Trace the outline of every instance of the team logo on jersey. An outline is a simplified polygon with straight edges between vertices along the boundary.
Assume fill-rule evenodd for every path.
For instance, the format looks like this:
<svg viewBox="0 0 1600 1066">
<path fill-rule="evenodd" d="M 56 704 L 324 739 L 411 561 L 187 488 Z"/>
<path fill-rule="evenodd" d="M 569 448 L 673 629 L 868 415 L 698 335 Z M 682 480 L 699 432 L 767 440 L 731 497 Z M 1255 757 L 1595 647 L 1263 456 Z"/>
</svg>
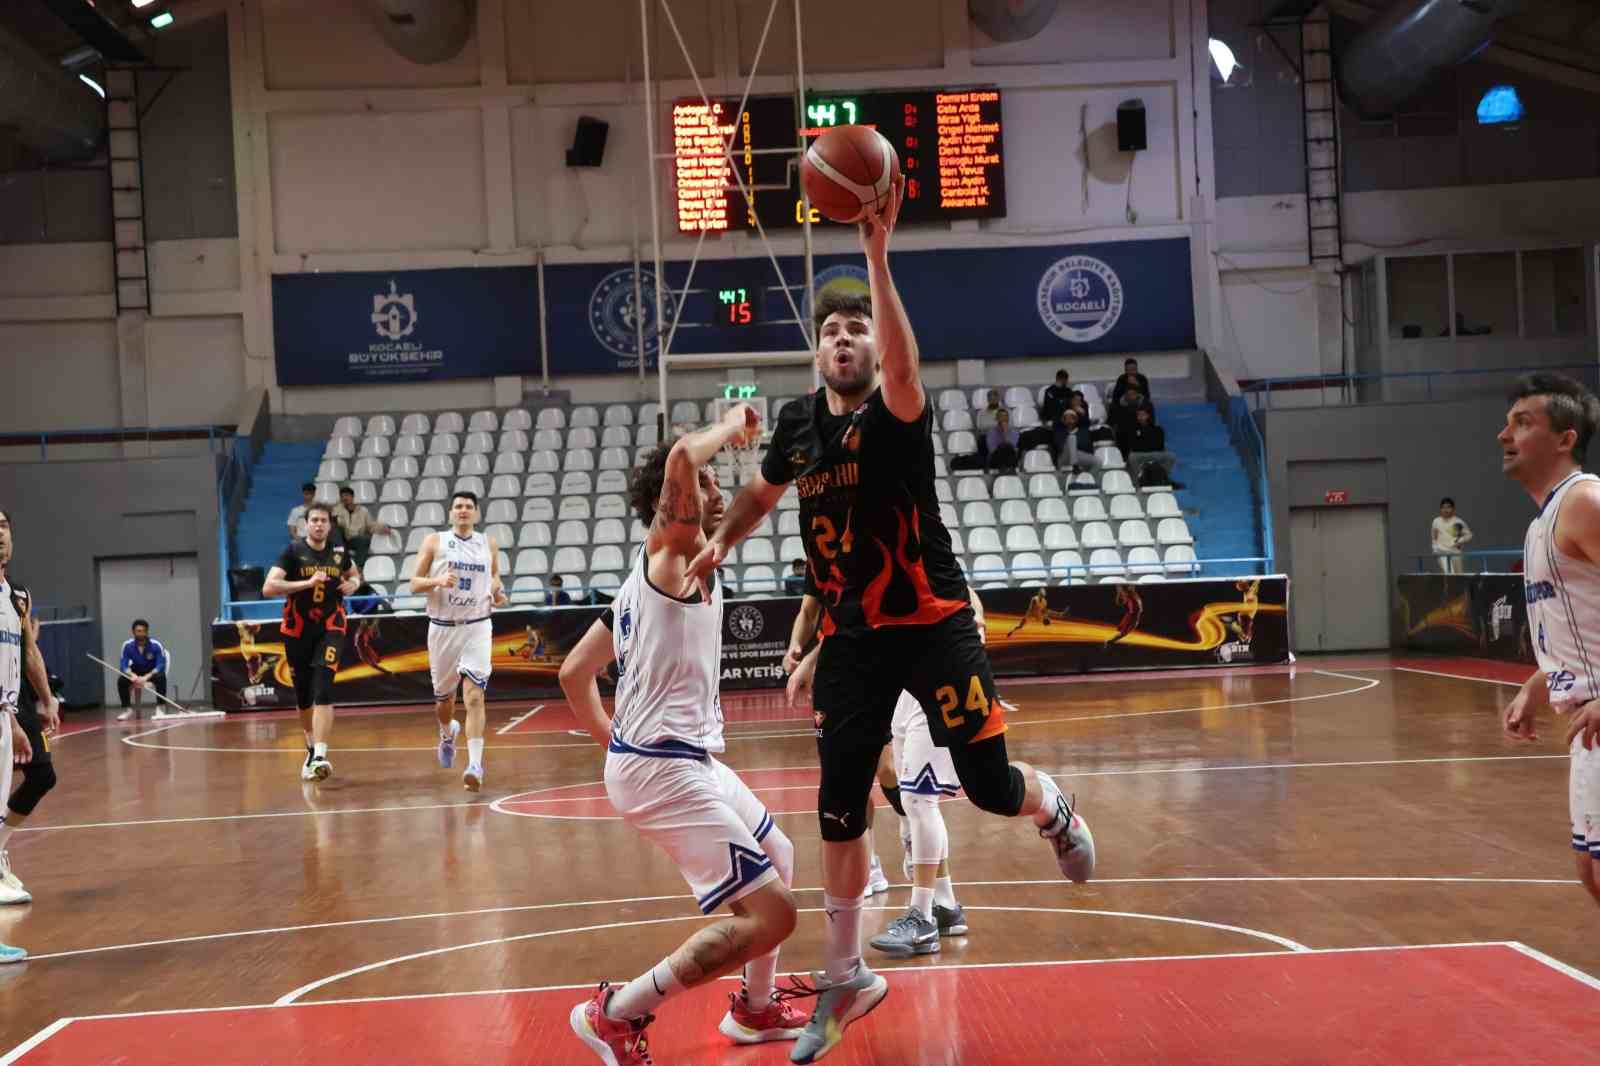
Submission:
<svg viewBox="0 0 1600 1066">
<path fill-rule="evenodd" d="M 379 337 L 391 340 L 399 340 L 410 335 L 414 331 L 417 319 L 414 294 L 398 294 L 395 283 L 391 279 L 388 293 L 375 295 L 373 299 L 373 310 L 370 318 Z"/>
<path fill-rule="evenodd" d="M 1103 337 L 1113 329 L 1122 314 L 1124 300 L 1122 283 L 1114 270 L 1100 259 L 1075 254 L 1058 260 L 1045 271 L 1038 284 L 1036 298 L 1038 314 L 1046 327 L 1062 340 L 1074 343 L 1087 343 Z"/>
<path fill-rule="evenodd" d="M 735 639 L 743 642 L 757 639 L 764 630 L 764 616 L 760 608 L 750 605 L 740 605 L 730 611 L 728 617 L 728 630 Z"/>
<path fill-rule="evenodd" d="M 809 463 L 809 454 L 803 450 L 796 450 L 790 454 L 789 459 L 791 466 L 797 471 L 804 469 Z"/>
<path fill-rule="evenodd" d="M 635 286 L 633 269 L 629 267 L 610 272 L 597 284 L 591 295 L 588 315 L 591 331 L 598 342 L 614 355 L 628 359 L 638 359 L 638 340 L 641 329 L 646 357 L 654 356 L 659 348 L 658 324 L 656 318 L 657 282 L 653 271 L 640 271 L 638 285 L 640 306 L 635 307 Z M 669 286 L 661 293 L 664 321 L 670 323 L 676 316 L 676 299 Z"/>
</svg>

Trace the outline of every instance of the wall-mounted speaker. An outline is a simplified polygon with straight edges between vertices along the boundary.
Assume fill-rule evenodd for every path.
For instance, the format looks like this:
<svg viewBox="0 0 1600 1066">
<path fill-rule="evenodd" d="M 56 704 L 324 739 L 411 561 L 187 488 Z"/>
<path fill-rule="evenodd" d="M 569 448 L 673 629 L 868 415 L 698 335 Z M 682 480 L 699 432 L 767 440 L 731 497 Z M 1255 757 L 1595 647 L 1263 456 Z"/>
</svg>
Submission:
<svg viewBox="0 0 1600 1066">
<path fill-rule="evenodd" d="M 1146 122 L 1146 114 L 1143 100 L 1127 100 L 1118 105 L 1117 116 L 1118 149 L 1122 151 L 1139 151 L 1147 149 Z"/>
<path fill-rule="evenodd" d="M 602 164 L 609 128 L 608 122 L 587 116 L 579 116 L 572 146 L 566 153 L 566 164 L 570 167 L 598 167 Z"/>
</svg>

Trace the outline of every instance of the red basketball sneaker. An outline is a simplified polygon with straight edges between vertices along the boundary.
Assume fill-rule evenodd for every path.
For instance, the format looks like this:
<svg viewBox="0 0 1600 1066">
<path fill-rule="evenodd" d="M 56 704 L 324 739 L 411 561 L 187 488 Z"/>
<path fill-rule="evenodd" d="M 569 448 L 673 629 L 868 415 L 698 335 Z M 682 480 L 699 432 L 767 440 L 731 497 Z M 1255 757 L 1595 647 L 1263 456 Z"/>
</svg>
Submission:
<svg viewBox="0 0 1600 1066">
<path fill-rule="evenodd" d="M 644 1030 L 654 1019 L 650 1014 L 641 1019 L 624 1021 L 611 1019 L 605 1013 L 605 1005 L 618 989 L 608 983 L 601 983 L 591 998 L 574 1006 L 568 1018 L 573 1030 L 606 1066 L 654 1066 L 648 1050 Z"/>
<path fill-rule="evenodd" d="M 759 1010 L 752 1008 L 745 992 L 742 988 L 738 994 L 730 994 L 730 1007 L 719 1025 L 719 1031 L 735 1043 L 750 1044 L 797 1039 L 809 1019 L 788 1001 L 789 997 L 775 992 L 767 1006 Z"/>
</svg>

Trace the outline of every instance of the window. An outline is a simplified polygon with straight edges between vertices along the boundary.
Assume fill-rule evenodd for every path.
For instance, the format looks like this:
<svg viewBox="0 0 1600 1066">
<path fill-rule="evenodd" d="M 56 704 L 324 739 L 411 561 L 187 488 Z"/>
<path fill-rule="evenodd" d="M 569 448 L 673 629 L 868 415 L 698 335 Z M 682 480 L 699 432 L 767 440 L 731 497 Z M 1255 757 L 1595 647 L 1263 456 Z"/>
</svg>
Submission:
<svg viewBox="0 0 1600 1066">
<path fill-rule="evenodd" d="M 1463 254 L 1454 256 L 1456 336 L 1473 336 L 1490 335 L 1513 338 L 1518 336 L 1518 310 L 1515 254 L 1510 252 L 1480 254 Z"/>
<path fill-rule="evenodd" d="M 1391 338 L 1415 339 L 1448 336 L 1449 296 L 1446 260 L 1444 256 L 1393 257 L 1387 260 L 1388 315 Z"/>
<path fill-rule="evenodd" d="M 1585 275 L 1582 249 L 1574 247 L 1522 252 L 1522 268 L 1524 292 L 1524 329 L 1526 337 L 1584 336 L 1587 331 L 1585 319 Z"/>
</svg>

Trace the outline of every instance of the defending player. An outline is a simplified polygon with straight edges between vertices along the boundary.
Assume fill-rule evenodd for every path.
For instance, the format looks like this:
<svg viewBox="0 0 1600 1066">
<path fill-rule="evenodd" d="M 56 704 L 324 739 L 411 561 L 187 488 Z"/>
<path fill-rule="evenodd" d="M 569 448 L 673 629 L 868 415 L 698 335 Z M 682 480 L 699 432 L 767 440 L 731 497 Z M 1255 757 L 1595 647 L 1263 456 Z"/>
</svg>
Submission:
<svg viewBox="0 0 1600 1066">
<path fill-rule="evenodd" d="M 707 915 L 726 905 L 734 914 L 703 928 L 649 971 L 620 987 L 603 982 L 590 999 L 572 1008 L 571 1027 L 603 1062 L 616 1066 L 650 1063 L 644 1030 L 665 1000 L 744 965 L 744 982 L 718 1029 L 738 1044 L 795 1038 L 805 1020 L 774 988 L 778 947 L 795 928 L 796 904 L 789 890 L 795 849 L 748 787 L 714 756 L 724 748 L 719 697 L 723 591 L 715 577 L 704 590 L 687 573 L 687 565 L 721 517 L 724 505 L 709 462 L 724 445 L 749 442 L 760 431 L 755 409 L 743 404 L 731 408 L 723 421 L 656 449 L 634 473 L 631 489 L 633 508 L 650 533 L 613 603 L 564 659 L 559 679 L 580 723 L 607 751 L 604 776 L 609 799 L 622 818 L 674 859 Z M 614 659 L 619 671 L 613 719 L 607 722 L 595 677 Z"/>
<path fill-rule="evenodd" d="M 440 766 L 450 769 L 461 724 L 454 719 L 457 687 L 464 681 L 465 729 L 468 740 L 468 765 L 462 778 L 465 789 L 480 791 L 484 777 L 485 693 L 492 666 L 492 607 L 507 604 L 499 572 L 498 548 L 493 538 L 475 530 L 480 510 L 474 492 L 456 492 L 451 501 L 451 530 L 429 534 L 420 551 L 410 587 L 413 594 L 427 593 L 429 623 L 428 650 L 439 732 L 438 758 Z"/>
<path fill-rule="evenodd" d="M 888 990 L 885 980 L 862 965 L 860 927 L 869 850 L 862 836 L 872 781 L 901 690 L 910 691 L 926 710 L 935 743 L 948 748 L 967 798 L 982 809 L 1006 817 L 1029 817 L 1050 841 L 1063 873 L 1075 881 L 1089 878 L 1094 860 L 1092 836 L 1049 777 L 1007 757 L 1004 716 L 968 601 L 968 588 L 938 514 L 930 410 L 921 382 L 917 344 L 889 270 L 888 243 L 904 185 L 897 181 L 888 212 L 871 214 L 861 225 L 871 299 L 826 291 L 815 301 L 819 343 L 815 361 L 826 388 L 783 409 L 759 474 L 744 487 L 690 570 L 703 581 L 775 506 L 791 480 L 799 493 L 802 537 L 827 616 L 812 702 L 820 736 L 819 816 L 825 869 L 826 979 L 809 1025 L 790 1055 L 794 1062 L 813 1062 L 836 1046 L 846 1026 L 873 1008 Z"/>
<path fill-rule="evenodd" d="M 286 597 L 281 630 L 307 747 L 306 760 L 301 771 L 302 780 L 324 780 L 333 772 L 327 753 L 334 718 L 333 689 L 347 627 L 343 598 L 360 588 L 360 573 L 344 544 L 330 541 L 332 523 L 331 508 L 319 502 L 309 505 L 305 517 L 307 531 L 305 539 L 291 542 L 270 570 L 262 588 L 267 598 Z"/>
<path fill-rule="evenodd" d="M 1572 717 L 1566 735 L 1569 748 L 1569 810 L 1578 877 L 1591 896 L 1600 904 L 1600 754 L 1593 743 L 1600 730 L 1600 679 L 1594 654 L 1600 651 L 1600 479 L 1580 468 L 1600 420 L 1600 401 L 1579 383 L 1556 373 L 1536 373 L 1523 378 L 1514 392 L 1506 426 L 1499 432 L 1503 472 L 1526 489 L 1539 509 L 1528 528 L 1524 548 L 1525 596 L 1538 667 L 1505 709 L 1505 731 L 1517 739 L 1535 739 L 1537 711 L 1546 706 Z"/>
<path fill-rule="evenodd" d="M 12 551 L 12 533 L 9 512 L 0 511 L 0 795 L 10 795 L 14 763 L 23 764 L 30 762 L 33 754 L 28 736 L 15 722 L 24 666 L 28 649 L 32 647 L 32 630 L 27 618 L 20 614 L 5 573 Z M 0 943 L 0 964 L 19 963 L 28 957 L 24 949 Z M 39 690 L 48 693 L 48 678 L 32 676 Z M 30 667 L 30 676 L 36 672 Z"/>
<path fill-rule="evenodd" d="M 1104 647 L 1108 649 L 1114 644 L 1118 643 L 1135 630 L 1142 618 L 1143 603 L 1142 598 L 1134 586 L 1127 584 L 1116 584 L 1115 601 L 1123 610 L 1123 615 L 1118 624 L 1116 633 L 1105 641 Z"/>
</svg>

